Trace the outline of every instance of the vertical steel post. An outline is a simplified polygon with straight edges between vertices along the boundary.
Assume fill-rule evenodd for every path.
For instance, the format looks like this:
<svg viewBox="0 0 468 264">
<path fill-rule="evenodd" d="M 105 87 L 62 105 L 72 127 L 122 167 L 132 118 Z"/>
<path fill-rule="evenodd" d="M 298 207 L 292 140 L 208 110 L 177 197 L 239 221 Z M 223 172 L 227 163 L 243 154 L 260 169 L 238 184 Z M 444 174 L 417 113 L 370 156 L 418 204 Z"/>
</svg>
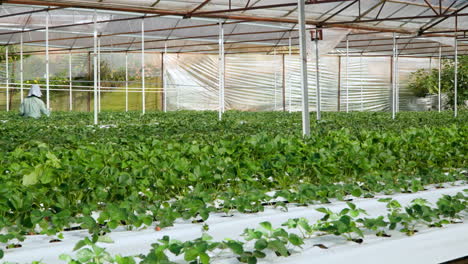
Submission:
<svg viewBox="0 0 468 264">
<path fill-rule="evenodd" d="M 72 111 L 73 109 L 73 100 L 72 83 L 73 79 L 72 70 L 72 53 L 70 49 L 69 56 L 69 111 Z"/>
<path fill-rule="evenodd" d="M 9 48 L 10 47 L 6 46 L 5 53 L 5 66 L 6 84 L 6 109 L 7 113 L 10 109 L 9 101 L 10 102 L 9 97 L 10 99 L 9 90 L 9 77 L 10 79 L 9 72 Z"/>
<path fill-rule="evenodd" d="M 292 111 L 292 87 L 290 81 L 290 74 L 289 71 L 287 77 L 288 81 L 287 82 L 289 98 L 289 113 L 293 112 Z M 291 33 L 289 33 L 289 42 L 288 47 L 289 53 L 289 59 L 291 59 L 292 53 L 292 44 Z"/>
<path fill-rule="evenodd" d="M 316 90 L 317 96 L 316 100 L 317 108 L 316 115 L 317 113 L 317 120 L 321 120 L 321 99 L 320 80 L 320 73 L 319 56 L 318 37 L 318 33 L 316 30 L 315 43 L 316 63 Z"/>
<path fill-rule="evenodd" d="M 129 86 L 128 67 L 128 52 L 126 52 L 125 55 L 125 111 L 128 112 L 129 108 L 129 100 L 128 96 L 129 94 L 128 90 Z"/>
<path fill-rule="evenodd" d="M 396 50 L 396 40 L 395 33 L 393 33 L 393 45 L 392 68 L 392 73 L 393 71 L 392 78 L 392 119 L 395 119 L 396 114 L 395 109 L 396 109 L 395 82 L 396 77 L 395 79 L 396 72 L 395 68 Z"/>
<path fill-rule="evenodd" d="M 340 112 L 341 110 L 341 56 L 338 56 L 338 78 L 337 83 L 338 81 L 337 98 L 337 111 Z"/>
<path fill-rule="evenodd" d="M 455 56 L 454 75 L 454 117 L 457 117 L 458 115 L 458 92 L 458 46 L 457 35 L 455 35 Z"/>
<path fill-rule="evenodd" d="M 98 86 L 98 99 L 97 97 L 98 103 L 98 112 L 101 112 L 101 39 L 102 38 L 98 37 L 97 52 L 97 62 L 98 80 L 97 78 Z"/>
<path fill-rule="evenodd" d="M 97 66 L 98 68 L 97 53 L 97 44 L 98 40 L 97 25 L 97 13 L 95 10 L 94 21 L 94 33 L 93 38 L 94 38 L 93 59 L 93 71 L 94 91 L 94 124 L 97 125 L 98 123 L 98 104 L 97 100 L 98 94 L 97 90 L 98 88 L 98 82 L 97 84 L 98 78 L 98 71 Z"/>
<path fill-rule="evenodd" d="M 145 33 L 144 29 L 145 31 L 144 17 L 141 22 L 141 39 L 142 37 L 141 45 L 142 43 L 141 50 L 142 48 L 141 55 L 141 60 L 142 66 L 141 64 L 142 70 L 142 113 L 145 114 L 146 110 L 146 98 L 145 91 L 146 93 L 145 84 Z"/>
<path fill-rule="evenodd" d="M 219 25 L 219 56 L 218 60 L 219 74 L 218 78 L 219 82 L 218 87 L 219 85 L 219 120 L 222 120 L 222 115 L 224 112 L 224 29 L 223 24 L 220 20 Z"/>
<path fill-rule="evenodd" d="M 439 54 L 438 71 L 438 111 L 441 112 L 441 74 L 442 56 L 442 47 L 440 43 L 439 48 Z"/>
<path fill-rule="evenodd" d="M 277 60 L 276 52 L 276 48 L 274 51 L 274 61 L 273 65 L 274 69 L 274 102 L 274 111 L 276 111 L 277 107 L 277 67 L 276 58 Z"/>
<path fill-rule="evenodd" d="M 47 109 L 50 109 L 50 91 L 49 93 L 50 87 L 49 67 L 49 12 L 46 12 L 46 32 L 45 30 L 46 38 L 46 105 Z"/>
<path fill-rule="evenodd" d="M 283 112 L 287 111 L 286 110 L 286 85 L 285 68 L 285 56 L 286 55 L 282 54 L 282 68 L 281 72 L 282 78 L 281 76 L 282 82 L 282 104 Z"/>
<path fill-rule="evenodd" d="M 361 52 L 360 60 L 359 65 L 360 63 L 360 104 L 361 104 L 360 108 L 361 112 L 364 111 L 363 94 L 363 88 L 362 71 L 363 71 L 362 66 L 362 54 Z"/>
<path fill-rule="evenodd" d="M 349 40 L 347 35 L 346 40 L 346 113 L 349 113 Z"/>
<path fill-rule="evenodd" d="M 166 68 L 167 66 L 165 65 L 163 73 L 164 78 L 163 79 L 163 83 L 164 101 L 164 112 L 167 112 L 167 72 Z M 165 43 L 164 55 L 163 58 L 166 59 L 167 53 L 167 43 Z M 164 62 L 166 62 L 165 59 Z"/>
<path fill-rule="evenodd" d="M 299 15 L 298 19 L 300 40 L 300 45 L 301 67 L 301 77 L 302 99 L 302 128 L 303 136 L 310 136 L 310 118 L 309 109 L 308 90 L 307 67 L 307 46 L 306 41 L 307 33 L 306 31 L 305 4 L 304 0 L 298 0 L 298 11 Z"/>
<path fill-rule="evenodd" d="M 398 113 L 399 111 L 399 56 L 398 43 L 396 39 L 395 46 L 395 74 L 394 72 L 395 78 L 395 112 Z"/>
<path fill-rule="evenodd" d="M 24 98 L 24 75 L 23 52 L 23 33 L 21 33 L 20 38 L 20 91 L 21 103 L 23 102 Z"/>
</svg>

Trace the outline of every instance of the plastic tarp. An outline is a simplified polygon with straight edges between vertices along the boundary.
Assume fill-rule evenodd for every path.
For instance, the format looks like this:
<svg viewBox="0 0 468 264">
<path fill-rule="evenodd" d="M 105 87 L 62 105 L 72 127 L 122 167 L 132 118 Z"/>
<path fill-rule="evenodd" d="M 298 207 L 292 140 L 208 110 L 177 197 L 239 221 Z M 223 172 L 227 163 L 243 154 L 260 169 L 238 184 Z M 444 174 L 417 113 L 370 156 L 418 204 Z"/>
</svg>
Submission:
<svg viewBox="0 0 468 264">
<path fill-rule="evenodd" d="M 226 60 L 225 93 L 226 109 L 231 109 L 251 111 L 282 110 L 284 105 L 286 110 L 301 111 L 300 64 L 299 56 L 279 55 L 227 55 Z M 390 109 L 391 89 L 391 59 L 387 57 L 349 57 L 348 67 L 346 67 L 346 57 L 330 56 L 320 56 L 320 85 L 322 93 L 322 110 L 327 111 L 338 111 L 338 101 L 340 101 L 340 111 L 345 111 L 348 98 L 349 111 L 381 111 Z M 218 69 L 217 56 L 212 55 L 174 54 L 168 54 L 166 68 L 169 82 L 167 87 L 168 105 L 169 110 L 183 109 L 210 110 L 218 110 Z M 399 69 L 400 110 L 418 110 L 411 107 L 413 95 L 406 89 L 409 77 L 416 69 L 428 69 L 436 66 L 438 60 L 426 58 L 400 58 L 398 63 Z M 316 110 L 316 86 L 315 61 L 308 62 L 309 104 L 312 112 Z"/>
</svg>

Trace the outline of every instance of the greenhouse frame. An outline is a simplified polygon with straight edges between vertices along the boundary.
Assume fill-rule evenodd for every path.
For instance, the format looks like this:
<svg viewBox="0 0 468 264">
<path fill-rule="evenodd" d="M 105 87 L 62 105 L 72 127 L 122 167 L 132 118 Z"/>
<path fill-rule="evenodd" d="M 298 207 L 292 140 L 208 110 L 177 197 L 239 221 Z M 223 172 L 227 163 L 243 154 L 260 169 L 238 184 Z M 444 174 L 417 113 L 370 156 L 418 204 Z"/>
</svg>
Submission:
<svg viewBox="0 0 468 264">
<path fill-rule="evenodd" d="M 242 264 L 376 263 L 441 264 L 468 264 L 468 0 L 0 0 L 0 264 Z"/>
<path fill-rule="evenodd" d="M 5 25 L 1 34 L 6 57 L 20 55 L 18 72 L 13 79 L 8 68 L 15 67 L 7 58 L 5 67 L 4 98 L 6 111 L 10 111 L 10 90 L 19 90 L 20 102 L 24 96 L 24 55 L 45 56 L 44 71 L 47 107 L 51 106 L 49 91 L 69 92 L 69 109 L 73 110 L 73 92 L 92 92 L 96 124 L 101 106 L 101 92 L 125 92 L 125 111 L 129 110 L 128 56 L 140 53 L 140 87 L 129 90 L 141 94 L 141 111 L 145 114 L 147 93 L 158 93 L 161 110 L 167 111 L 169 103 L 180 109 L 180 97 L 184 98 L 184 109 L 218 109 L 221 117 L 225 109 L 253 109 L 244 105 L 268 104 L 267 109 L 309 112 L 309 103 L 320 119 L 320 111 L 380 110 L 391 109 L 393 118 L 400 108 L 400 77 L 400 68 L 420 62 L 421 58 L 428 58 L 425 67 L 436 67 L 441 58 L 457 58 L 468 51 L 466 43 L 467 20 L 464 11 L 468 5 L 462 1 L 441 1 L 437 3 L 414 1 L 336 1 L 332 0 L 304 1 L 304 8 L 296 2 L 283 3 L 276 1 L 143 1 L 133 4 L 123 1 L 3 1 L 1 19 Z M 271 84 L 265 83 L 265 75 L 251 81 L 249 92 L 240 88 L 243 72 L 236 68 L 249 63 L 249 58 L 238 54 L 266 54 L 265 59 L 283 65 L 274 69 L 274 80 Z M 101 54 L 125 56 L 126 79 L 123 87 L 116 88 L 101 86 Z M 50 55 L 68 56 L 69 85 L 54 86 L 50 84 Z M 363 57 L 365 66 L 380 63 L 389 80 L 382 80 L 384 76 L 378 76 L 379 86 L 390 85 L 390 96 L 383 95 L 381 91 L 364 91 L 363 78 L 370 83 L 375 76 L 363 76 Z M 73 54 L 88 54 L 88 73 L 94 81 L 90 84 L 73 88 Z M 158 67 L 160 82 L 155 84 L 146 83 L 146 67 Z M 189 54 L 204 54 L 217 62 L 217 68 L 200 58 L 198 64 Z M 192 86 L 180 86 L 187 74 L 205 75 L 205 80 L 192 76 Z M 144 58 L 150 54 L 161 54 L 156 65 L 146 65 Z M 325 66 L 322 71 L 319 59 L 323 55 L 326 62 L 333 59 L 334 68 Z M 315 76 L 308 81 L 307 68 L 314 68 Z M 304 134 L 308 134 L 308 115 L 304 115 Z M 249 102 L 249 93 L 264 94 Z M 386 65 L 371 58 L 386 59 Z M 439 92 L 437 108 L 441 109 L 441 97 Z M 7 47 L 16 47 L 16 53 L 9 52 Z M 457 79 L 454 75 L 454 89 L 457 94 Z M 250 70 L 260 71 L 264 64 Z M 184 57 L 192 61 L 190 65 L 184 62 Z M 339 81 L 330 84 L 332 78 Z M 453 107 L 457 115 L 457 103 Z M 206 67 L 197 71 L 196 67 Z M 226 78 L 228 83 L 226 97 Z"/>
</svg>

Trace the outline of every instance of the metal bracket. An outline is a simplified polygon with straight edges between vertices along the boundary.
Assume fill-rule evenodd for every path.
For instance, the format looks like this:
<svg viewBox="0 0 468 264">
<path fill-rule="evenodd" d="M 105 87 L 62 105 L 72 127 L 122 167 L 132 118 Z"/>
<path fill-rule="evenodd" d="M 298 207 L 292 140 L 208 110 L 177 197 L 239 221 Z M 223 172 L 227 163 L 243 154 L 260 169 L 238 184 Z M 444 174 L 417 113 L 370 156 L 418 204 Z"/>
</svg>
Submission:
<svg viewBox="0 0 468 264">
<path fill-rule="evenodd" d="M 311 30 L 310 32 L 311 36 L 311 40 L 314 41 L 317 39 L 318 40 L 323 40 L 323 30 L 321 29 L 314 29 L 316 30 Z"/>
</svg>

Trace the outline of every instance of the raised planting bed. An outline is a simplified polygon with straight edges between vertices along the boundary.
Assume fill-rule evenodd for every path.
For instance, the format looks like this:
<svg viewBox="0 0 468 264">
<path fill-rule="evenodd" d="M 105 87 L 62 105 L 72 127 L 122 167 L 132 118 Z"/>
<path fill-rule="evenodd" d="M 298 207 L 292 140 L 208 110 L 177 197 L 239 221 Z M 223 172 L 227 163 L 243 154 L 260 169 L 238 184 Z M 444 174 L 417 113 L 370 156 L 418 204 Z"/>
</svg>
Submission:
<svg viewBox="0 0 468 264">
<path fill-rule="evenodd" d="M 413 234 L 399 230 L 403 228 L 399 223 L 393 231 L 386 226 L 375 230 L 369 230 L 359 223 L 358 218 L 374 218 L 384 215 L 387 222 L 388 202 L 378 201 L 389 197 L 399 202 L 403 208 L 424 199 L 429 207 L 437 205 L 437 201 L 445 195 L 453 196 L 467 189 L 467 184 L 442 188 L 429 187 L 429 190 L 410 194 L 378 195 L 374 198 L 356 198 L 351 202 L 359 209 L 365 210 L 367 214 L 360 214 L 356 216 L 357 227 L 364 233 L 363 237 L 351 232 L 357 242 L 345 239 L 347 235 L 335 235 L 322 231 L 317 231 L 305 238 L 297 229 L 290 229 L 281 225 L 292 219 L 305 218 L 312 225 L 323 220 L 324 214 L 320 208 L 326 208 L 336 213 L 350 206 L 347 202 L 333 201 L 329 204 L 318 204 L 305 207 L 289 203 L 287 212 L 279 208 L 267 207 L 264 212 L 253 214 L 232 213 L 232 218 L 220 213 L 212 214 L 205 224 L 209 225 L 209 231 L 203 231 L 203 225 L 180 220 L 173 226 L 158 231 L 155 225 L 139 230 L 127 231 L 122 226 L 104 237 L 113 243 L 96 243 L 112 255 L 135 256 L 139 254 L 148 254 L 152 245 L 165 236 L 182 241 L 189 241 L 201 237 L 203 233 L 209 234 L 213 241 L 226 241 L 227 238 L 246 242 L 246 236 L 241 236 L 246 228 L 256 229 L 268 221 L 273 228 L 283 227 L 286 231 L 300 236 L 304 243 L 299 248 L 289 243 L 285 246 L 291 256 L 277 256 L 273 250 L 264 250 L 266 254 L 265 258 L 258 258 L 258 263 L 308 263 L 312 260 L 322 263 L 340 263 L 352 259 L 354 263 L 438 263 L 463 257 L 468 247 L 468 223 L 460 221 L 467 218 L 466 207 L 460 214 L 461 218 L 454 223 L 447 223 L 439 227 L 428 227 L 428 222 L 422 219 L 415 219 L 414 228 L 418 231 Z M 84 230 L 64 232 L 63 241 L 56 243 L 50 243 L 51 237 L 40 235 L 28 237 L 26 241 L 21 243 L 22 247 L 6 250 L 5 262 L 29 263 L 40 260 L 44 263 L 65 263 L 58 258 L 60 254 L 65 253 L 75 257 L 74 247 L 81 240 L 90 235 Z M 236 255 L 229 250 L 208 252 L 212 263 L 239 263 Z M 185 263 L 183 256 L 176 257 L 168 254 L 176 263 Z M 251 240 L 244 245 L 245 250 L 256 247 Z M 446 218 L 433 216 L 433 223 Z M 386 236 L 376 236 L 377 231 L 383 231 Z"/>
</svg>

